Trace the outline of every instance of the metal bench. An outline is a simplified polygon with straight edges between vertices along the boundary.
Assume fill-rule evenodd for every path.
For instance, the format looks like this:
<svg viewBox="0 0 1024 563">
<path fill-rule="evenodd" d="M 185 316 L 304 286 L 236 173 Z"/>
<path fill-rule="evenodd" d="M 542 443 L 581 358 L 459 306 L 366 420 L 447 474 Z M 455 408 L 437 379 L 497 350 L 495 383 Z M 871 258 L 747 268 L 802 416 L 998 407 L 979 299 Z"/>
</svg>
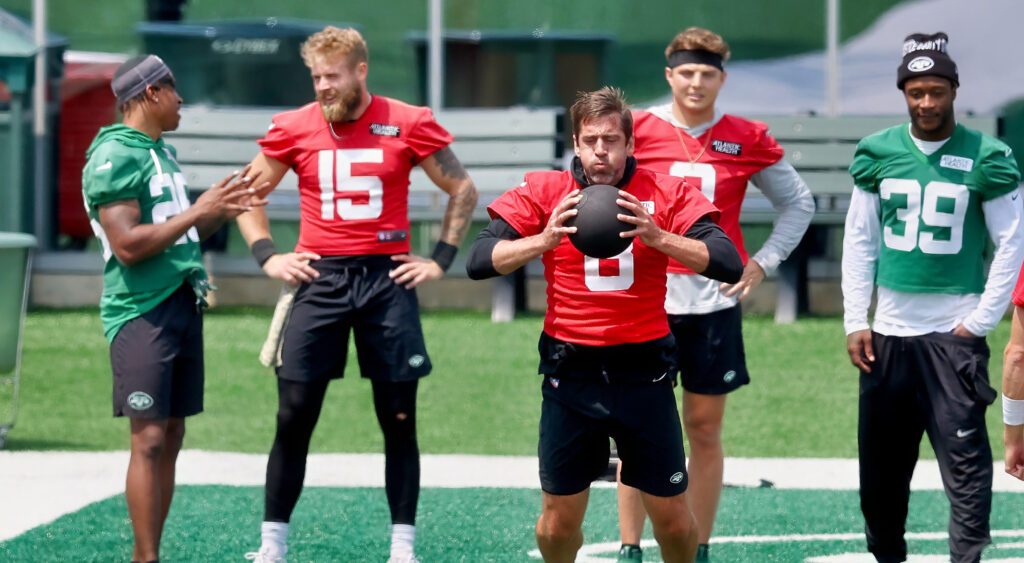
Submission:
<svg viewBox="0 0 1024 563">
<path fill-rule="evenodd" d="M 563 148 L 562 109 L 503 108 L 499 109 L 452 109 L 437 113 L 437 119 L 456 137 L 452 147 L 474 180 L 481 195 L 473 219 L 487 221 L 485 207 L 499 195 L 520 182 L 527 171 L 557 168 Z M 843 225 L 853 183 L 847 171 L 859 139 L 882 129 L 907 121 L 906 116 L 752 116 L 767 123 L 786 152 L 785 158 L 800 172 L 815 197 L 817 211 L 805 243 L 821 232 Z M 272 115 L 281 108 L 245 108 L 185 106 L 179 130 L 166 136 L 176 148 L 190 188 L 203 189 L 250 160 L 258 149 L 255 140 L 264 134 Z M 808 266 L 811 245 L 803 243 L 779 269 L 775 317 L 777 322 L 792 322 L 807 306 Z M 443 218 L 447 196 L 435 187 L 419 168 L 411 176 L 409 212 L 422 241 L 429 239 L 430 230 Z M 492 301 L 492 319 L 509 320 L 522 300 L 525 274 L 521 271 L 496 281 Z M 267 214 L 274 220 L 298 220 L 297 178 L 290 172 L 271 196 Z M 745 225 L 770 225 L 778 216 L 756 188 L 751 188 L 744 202 L 740 221 Z M 993 135 L 998 134 L 998 118 L 991 116 L 962 116 L 957 120 L 966 126 Z M 461 258 L 451 271 L 456 276 L 463 270 Z M 243 261 L 253 274 L 259 272 L 250 261 Z"/>
</svg>

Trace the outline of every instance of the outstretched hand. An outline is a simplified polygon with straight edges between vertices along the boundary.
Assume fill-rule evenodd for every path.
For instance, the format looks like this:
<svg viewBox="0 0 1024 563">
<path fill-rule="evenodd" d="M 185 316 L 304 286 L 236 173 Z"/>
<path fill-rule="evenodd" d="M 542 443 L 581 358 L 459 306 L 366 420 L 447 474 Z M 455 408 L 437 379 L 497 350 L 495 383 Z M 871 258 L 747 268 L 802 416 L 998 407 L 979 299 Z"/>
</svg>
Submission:
<svg viewBox="0 0 1024 563">
<path fill-rule="evenodd" d="M 257 193 L 269 187 L 269 182 L 257 183 L 263 171 L 259 170 L 251 174 L 251 165 L 247 165 L 241 172 L 233 172 L 201 194 L 195 205 L 200 207 L 202 214 L 211 218 L 230 219 L 250 210 L 254 207 L 260 207 L 267 204 L 267 199 L 258 197 Z"/>
</svg>

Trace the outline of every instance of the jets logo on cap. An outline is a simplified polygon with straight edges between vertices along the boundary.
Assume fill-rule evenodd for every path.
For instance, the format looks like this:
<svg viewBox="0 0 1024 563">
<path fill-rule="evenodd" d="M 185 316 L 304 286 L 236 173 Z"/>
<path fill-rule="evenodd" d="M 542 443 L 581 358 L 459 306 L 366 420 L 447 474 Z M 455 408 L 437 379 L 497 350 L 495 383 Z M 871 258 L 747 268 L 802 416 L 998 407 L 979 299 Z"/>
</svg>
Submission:
<svg viewBox="0 0 1024 563">
<path fill-rule="evenodd" d="M 907 65 L 908 70 L 915 72 L 922 72 L 931 69 L 935 64 L 932 58 L 924 56 L 913 58 Z"/>
</svg>

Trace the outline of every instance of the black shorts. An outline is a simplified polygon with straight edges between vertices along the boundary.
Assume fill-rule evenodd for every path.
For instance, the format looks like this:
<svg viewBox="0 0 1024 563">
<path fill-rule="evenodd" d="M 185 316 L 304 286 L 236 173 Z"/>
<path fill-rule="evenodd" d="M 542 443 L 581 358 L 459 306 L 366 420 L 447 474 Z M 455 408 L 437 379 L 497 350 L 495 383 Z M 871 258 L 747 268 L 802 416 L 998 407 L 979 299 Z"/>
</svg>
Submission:
<svg viewBox="0 0 1024 563">
<path fill-rule="evenodd" d="M 278 376 L 287 380 L 305 382 L 342 378 L 346 364 L 350 330 L 354 331 L 357 354 L 362 377 L 383 381 L 401 382 L 415 380 L 429 374 L 432 366 L 426 351 L 420 321 L 416 293 L 396 284 L 388 275 L 396 264 L 389 255 L 330 257 L 309 264 L 320 273 L 320 277 L 300 287 L 295 296 L 293 308 L 283 335 L 282 364 L 277 370 Z"/>
<path fill-rule="evenodd" d="M 550 494 L 567 495 L 583 491 L 607 470 L 609 459 L 609 438 L 615 438 L 618 455 L 622 462 L 622 482 L 649 494 L 664 497 L 674 496 L 685 492 L 688 484 L 681 426 L 671 379 L 667 376 L 657 382 L 605 381 L 601 379 L 562 379 L 546 376 L 542 385 L 543 398 L 538 452 L 542 490 Z"/>
<path fill-rule="evenodd" d="M 110 353 L 113 376 L 113 416 L 156 419 L 181 418 L 203 412 L 204 366 L 202 328 L 202 313 L 197 310 L 194 292 L 185 283 L 181 288 L 150 311 L 128 322 L 119 330 L 110 346 Z"/>
<path fill-rule="evenodd" d="M 742 331 L 742 314 L 740 305 L 706 314 L 688 315 L 668 315 L 669 324 L 678 346 L 678 364 L 683 388 L 690 392 L 709 395 L 719 395 L 728 393 L 751 381 L 746 367 Z"/>
</svg>

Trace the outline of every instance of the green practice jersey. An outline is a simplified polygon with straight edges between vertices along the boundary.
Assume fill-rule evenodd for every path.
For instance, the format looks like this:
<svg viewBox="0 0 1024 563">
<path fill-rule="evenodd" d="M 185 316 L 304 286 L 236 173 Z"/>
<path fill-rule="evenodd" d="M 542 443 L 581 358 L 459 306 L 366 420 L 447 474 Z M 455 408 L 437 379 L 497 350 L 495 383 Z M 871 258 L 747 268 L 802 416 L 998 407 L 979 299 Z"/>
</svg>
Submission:
<svg viewBox="0 0 1024 563">
<path fill-rule="evenodd" d="M 918 149 L 910 135 L 908 124 L 903 124 L 879 132 L 863 139 L 858 145 L 850 171 L 858 188 L 878 195 L 880 199 L 882 239 L 876 276 L 877 285 L 904 292 L 965 294 L 982 292 L 985 284 L 984 251 L 989 237 L 981 203 L 1016 190 L 1020 181 L 1020 174 L 1009 147 L 997 139 L 958 125 L 950 139 L 935 153 L 928 156 Z"/>
<path fill-rule="evenodd" d="M 101 318 L 106 336 L 110 342 L 124 323 L 151 310 L 175 291 L 190 277 L 205 279 L 197 229 L 193 226 L 167 250 L 129 267 L 122 264 L 113 255 L 107 237 L 99 222 L 98 206 L 117 200 L 137 200 L 140 208 L 142 224 L 161 224 L 189 207 L 184 177 L 176 161 L 173 148 L 125 125 L 118 124 L 102 128 L 87 151 L 87 162 L 84 168 L 82 181 L 85 204 L 93 230 L 102 243 L 104 261 L 104 287 L 101 302 Z"/>
</svg>

